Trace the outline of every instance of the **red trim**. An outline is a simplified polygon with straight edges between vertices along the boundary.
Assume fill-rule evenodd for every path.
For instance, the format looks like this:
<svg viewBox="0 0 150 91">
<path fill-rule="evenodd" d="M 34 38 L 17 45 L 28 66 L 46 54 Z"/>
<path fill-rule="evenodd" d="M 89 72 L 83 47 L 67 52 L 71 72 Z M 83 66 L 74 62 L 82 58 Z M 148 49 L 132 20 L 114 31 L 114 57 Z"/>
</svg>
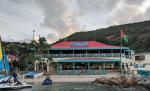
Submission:
<svg viewBox="0 0 150 91">
<path fill-rule="evenodd" d="M 115 48 L 119 48 L 119 46 L 114 46 L 102 43 L 103 42 L 89 41 L 62 41 L 64 42 L 60 42 L 51 46 L 51 48 Z M 81 46 L 73 47 L 72 44 L 73 43 L 74 43 L 77 42 L 84 43 L 82 42 L 86 43 L 85 42 L 89 45 L 87 46 Z"/>
<path fill-rule="evenodd" d="M 71 58 L 67 59 L 64 60 L 112 60 L 114 59 L 102 58 Z"/>
</svg>

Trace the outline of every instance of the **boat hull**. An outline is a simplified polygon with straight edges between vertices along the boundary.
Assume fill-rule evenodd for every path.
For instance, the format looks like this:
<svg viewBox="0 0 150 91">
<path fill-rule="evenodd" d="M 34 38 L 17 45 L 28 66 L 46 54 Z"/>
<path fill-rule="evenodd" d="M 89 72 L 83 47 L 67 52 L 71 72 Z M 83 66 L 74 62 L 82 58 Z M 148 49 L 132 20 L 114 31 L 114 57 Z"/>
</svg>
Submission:
<svg viewBox="0 0 150 91">
<path fill-rule="evenodd" d="M 0 84 L 0 90 L 14 90 L 28 88 L 32 88 L 32 85 L 29 85 L 25 83 L 24 83 L 20 85 L 5 84 Z"/>
</svg>

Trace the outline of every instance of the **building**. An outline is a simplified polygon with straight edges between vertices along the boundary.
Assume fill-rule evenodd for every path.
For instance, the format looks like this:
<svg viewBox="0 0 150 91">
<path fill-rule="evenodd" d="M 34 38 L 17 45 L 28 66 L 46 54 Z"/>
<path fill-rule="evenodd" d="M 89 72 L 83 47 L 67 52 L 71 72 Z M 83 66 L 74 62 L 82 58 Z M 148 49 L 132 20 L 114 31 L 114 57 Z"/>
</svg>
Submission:
<svg viewBox="0 0 150 91">
<path fill-rule="evenodd" d="M 149 68 L 150 70 L 150 53 L 138 53 L 134 55 L 133 54 L 134 61 L 134 65 L 135 65 L 139 66 L 136 68 L 141 67 L 149 66 L 148 70 Z"/>
<path fill-rule="evenodd" d="M 132 58 L 132 50 L 131 50 L 127 47 L 114 46 L 106 44 L 100 42 L 92 41 L 64 41 L 52 45 L 50 49 L 49 47 L 49 50 L 45 50 L 42 54 L 39 54 L 37 55 L 43 58 L 52 58 L 53 62 L 57 64 L 56 70 L 57 72 L 57 74 L 68 75 L 77 75 L 82 74 L 95 75 L 104 74 L 112 72 L 116 72 L 120 70 L 120 64 L 123 63 L 130 63 Z"/>
</svg>

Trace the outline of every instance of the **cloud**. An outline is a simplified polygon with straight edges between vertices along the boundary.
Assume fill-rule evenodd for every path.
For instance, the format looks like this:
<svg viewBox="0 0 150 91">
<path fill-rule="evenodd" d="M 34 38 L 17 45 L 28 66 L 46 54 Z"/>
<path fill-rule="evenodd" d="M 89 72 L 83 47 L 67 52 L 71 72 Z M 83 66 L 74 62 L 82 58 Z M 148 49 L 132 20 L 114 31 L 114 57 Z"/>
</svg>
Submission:
<svg viewBox="0 0 150 91">
<path fill-rule="evenodd" d="M 118 24 L 116 25 L 120 24 L 124 24 L 129 23 L 138 22 L 150 19 L 147 15 L 146 15 L 148 11 L 145 12 L 145 11 L 141 9 L 145 9 L 143 3 L 147 0 L 123 0 L 120 2 L 120 6 L 118 6 L 115 10 L 114 14 L 108 18 L 107 22 L 108 24 L 109 25 Z"/>
<path fill-rule="evenodd" d="M 67 36 L 75 32 L 81 31 L 81 30 L 84 25 L 88 25 L 88 23 L 90 24 L 92 17 L 95 17 L 94 14 L 103 14 L 103 16 L 106 16 L 107 12 L 108 13 L 115 8 L 116 4 L 118 3 L 117 0 L 111 0 L 113 1 L 107 0 L 106 0 L 102 2 L 99 0 L 92 0 L 94 1 L 88 0 L 43 0 L 38 0 L 38 4 L 43 11 L 45 15 L 44 21 L 41 25 L 41 27 L 48 27 L 54 31 L 58 33 L 59 38 L 62 38 Z M 89 20 L 89 22 L 87 22 L 85 21 Z M 91 17 L 91 20 L 90 19 Z M 94 20 L 95 22 L 95 19 Z"/>
<path fill-rule="evenodd" d="M 101 13 L 102 14 L 109 13 L 115 8 L 119 1 L 120 0 L 91 0 L 93 1 L 89 0 L 76 0 L 77 6 L 78 4 L 79 12 L 81 15 L 93 13 Z"/>
<path fill-rule="evenodd" d="M 56 31 L 57 32 L 59 37 L 61 38 L 67 36 L 75 31 L 78 31 L 78 27 L 77 27 L 78 25 L 75 20 L 74 18 L 76 18 L 72 12 L 69 8 L 67 0 L 48 0 L 42 1 L 44 0 L 38 0 L 38 2 L 40 6 L 40 8 L 41 6 L 45 15 L 44 23 L 41 24 L 41 26 L 45 26 L 50 28 Z"/>
<path fill-rule="evenodd" d="M 127 3 L 125 4 L 132 5 L 142 5 L 142 3 L 146 0 L 125 0 L 123 1 Z"/>
<path fill-rule="evenodd" d="M 150 1 L 148 0 L 24 0 L 0 0 L 0 31 L 3 39 L 8 40 L 14 39 L 15 40 L 32 39 L 32 30 L 36 30 L 35 35 L 37 36 L 42 35 L 40 36 L 45 36 L 49 42 L 54 42 L 75 32 L 86 30 L 92 30 L 98 28 L 106 27 L 111 26 L 115 24 L 123 24 L 128 23 L 137 22 L 150 19 Z"/>
<path fill-rule="evenodd" d="M 32 30 L 36 28 L 35 27 L 39 25 L 40 22 L 42 22 L 42 17 L 43 19 L 42 13 L 40 11 L 36 6 L 35 2 L 32 0 L 20 1 L 22 0 L 1 0 L 0 3 L 0 29 L 1 35 L 3 40 L 7 40 L 8 41 L 13 39 L 13 40 L 17 41 L 25 39 L 32 39 Z"/>
<path fill-rule="evenodd" d="M 150 17 L 150 6 L 146 11 L 147 18 L 148 17 Z"/>
<path fill-rule="evenodd" d="M 46 39 L 47 37 L 47 41 L 48 43 L 52 43 L 56 41 L 57 41 L 58 37 L 58 35 L 55 31 L 54 33 L 47 34 Z"/>
</svg>

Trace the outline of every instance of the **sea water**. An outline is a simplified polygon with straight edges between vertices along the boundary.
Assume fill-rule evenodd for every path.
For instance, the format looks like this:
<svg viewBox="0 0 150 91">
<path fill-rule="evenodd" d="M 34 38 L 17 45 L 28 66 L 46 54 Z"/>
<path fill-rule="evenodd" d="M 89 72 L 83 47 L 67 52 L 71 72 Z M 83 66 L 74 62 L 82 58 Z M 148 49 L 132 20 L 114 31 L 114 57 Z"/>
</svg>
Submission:
<svg viewBox="0 0 150 91">
<path fill-rule="evenodd" d="M 133 90 L 125 89 L 127 90 L 123 89 L 122 89 L 114 87 L 103 86 L 99 86 L 89 83 L 55 83 L 51 85 L 45 86 L 41 85 L 43 84 L 38 83 L 37 84 L 33 84 L 33 88 L 28 89 L 24 89 L 18 90 L 16 91 L 135 91 L 132 89 Z"/>
</svg>

